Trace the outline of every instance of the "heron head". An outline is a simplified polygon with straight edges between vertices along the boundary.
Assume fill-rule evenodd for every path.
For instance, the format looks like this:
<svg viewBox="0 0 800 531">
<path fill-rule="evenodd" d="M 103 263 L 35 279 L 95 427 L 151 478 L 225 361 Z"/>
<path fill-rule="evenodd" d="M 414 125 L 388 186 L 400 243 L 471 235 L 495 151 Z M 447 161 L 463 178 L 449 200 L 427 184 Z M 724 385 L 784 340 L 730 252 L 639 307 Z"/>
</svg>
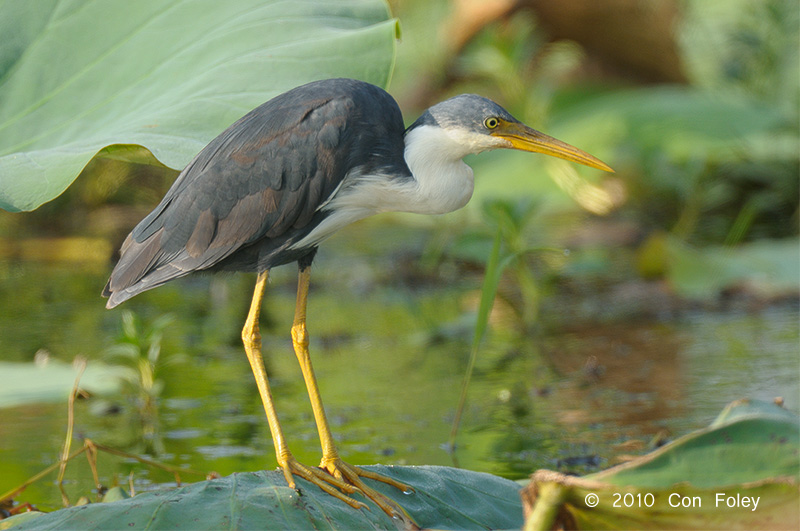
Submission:
<svg viewBox="0 0 800 531">
<path fill-rule="evenodd" d="M 519 121 L 501 106 L 489 99 L 473 94 L 461 94 L 430 107 L 409 129 L 422 125 L 438 126 L 445 131 L 469 153 L 476 153 L 491 149 L 506 148 L 546 154 L 609 172 L 613 171 L 610 167 L 595 157 L 577 148 L 529 127 Z"/>
</svg>

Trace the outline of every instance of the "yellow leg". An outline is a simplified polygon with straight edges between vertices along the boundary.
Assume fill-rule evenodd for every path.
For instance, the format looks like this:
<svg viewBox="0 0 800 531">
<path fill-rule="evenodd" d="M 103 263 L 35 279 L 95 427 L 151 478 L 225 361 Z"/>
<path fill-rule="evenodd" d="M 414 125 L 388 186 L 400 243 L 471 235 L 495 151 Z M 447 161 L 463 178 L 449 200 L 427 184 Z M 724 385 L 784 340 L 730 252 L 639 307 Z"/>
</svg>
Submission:
<svg viewBox="0 0 800 531">
<path fill-rule="evenodd" d="M 322 459 L 319 467 L 326 470 L 339 480 L 348 482 L 377 504 L 387 515 L 410 519 L 406 512 L 395 502 L 366 485 L 360 478 L 364 477 L 389 484 L 404 492 L 411 491 L 410 487 L 392 479 L 343 462 L 339 456 L 328 424 L 308 350 L 309 340 L 306 325 L 306 311 L 310 277 L 310 267 L 306 267 L 299 272 L 296 308 L 293 325 L 291 330 L 294 349 L 306 384 L 322 447 Z"/>
<path fill-rule="evenodd" d="M 348 493 L 358 492 L 358 488 L 346 482 L 340 478 L 336 478 L 318 469 L 305 466 L 297 461 L 288 449 L 276 412 L 271 394 L 261 351 L 261 339 L 259 327 L 259 320 L 264 291 L 268 277 L 268 271 L 259 273 L 249 313 L 242 331 L 242 337 L 245 350 L 253 372 L 265 411 L 272 436 L 278 463 L 283 470 L 287 482 L 292 489 L 296 487 L 293 475 L 297 475 L 317 485 L 326 492 L 344 501 L 355 508 L 367 507 L 363 504 L 337 490 L 334 486 Z"/>
</svg>

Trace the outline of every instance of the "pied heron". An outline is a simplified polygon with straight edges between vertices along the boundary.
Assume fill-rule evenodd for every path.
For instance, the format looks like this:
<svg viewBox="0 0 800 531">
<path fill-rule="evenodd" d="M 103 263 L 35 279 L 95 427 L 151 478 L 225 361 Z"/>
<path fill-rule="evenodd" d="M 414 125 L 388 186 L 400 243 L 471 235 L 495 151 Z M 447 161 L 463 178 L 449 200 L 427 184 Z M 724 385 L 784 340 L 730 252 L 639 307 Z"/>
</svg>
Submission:
<svg viewBox="0 0 800 531">
<path fill-rule="evenodd" d="M 257 273 L 255 292 L 241 336 L 266 413 L 279 465 L 290 487 L 295 487 L 294 475 L 302 477 L 356 508 L 366 506 L 350 496 L 360 491 L 390 515 L 404 516 L 396 503 L 366 485 L 360 478 L 372 478 L 406 491 L 407 485 L 341 461 L 326 418 L 308 351 L 309 338 L 305 322 L 311 263 L 320 243 L 345 225 L 381 212 L 393 211 L 440 215 L 464 207 L 473 193 L 473 170 L 461 160 L 466 155 L 502 147 L 546 154 L 607 171 L 612 169 L 593 156 L 524 125 L 494 101 L 472 94 L 460 95 L 430 107 L 406 130 L 398 104 L 386 91 L 374 85 L 350 79 L 329 79 L 300 86 L 280 95 L 251 111 L 210 142 L 184 169 L 159 204 L 131 232 L 122 245 L 120 257 L 103 292 L 109 309 L 140 293 L 197 271 L 240 271 Z M 322 446 L 322 459 L 319 468 L 299 464 L 289 451 L 273 403 L 261 352 L 259 317 L 269 269 L 292 262 L 300 266 L 296 308 L 291 333 L 293 345 L 307 387 Z"/>
</svg>

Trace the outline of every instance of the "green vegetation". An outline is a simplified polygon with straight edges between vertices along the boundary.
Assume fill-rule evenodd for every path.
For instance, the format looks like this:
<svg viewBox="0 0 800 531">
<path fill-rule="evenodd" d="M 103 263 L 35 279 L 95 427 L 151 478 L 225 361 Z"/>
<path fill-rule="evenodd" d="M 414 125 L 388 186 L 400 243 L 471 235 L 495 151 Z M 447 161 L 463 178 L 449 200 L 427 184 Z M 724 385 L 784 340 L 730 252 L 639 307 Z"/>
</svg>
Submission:
<svg viewBox="0 0 800 531">
<path fill-rule="evenodd" d="M 173 354 L 165 359 L 162 355 L 162 338 L 166 329 L 176 319 L 171 315 L 161 316 L 143 330 L 132 311 L 124 310 L 122 314 L 122 335 L 118 342 L 107 349 L 102 355 L 106 361 L 119 369 L 121 380 L 124 384 L 123 395 L 129 397 L 141 424 L 141 435 L 146 444 L 142 452 L 158 455 L 164 452 L 158 434 L 158 400 L 164 388 L 164 383 L 159 374 L 170 366 L 182 361 L 182 357 Z"/>
</svg>

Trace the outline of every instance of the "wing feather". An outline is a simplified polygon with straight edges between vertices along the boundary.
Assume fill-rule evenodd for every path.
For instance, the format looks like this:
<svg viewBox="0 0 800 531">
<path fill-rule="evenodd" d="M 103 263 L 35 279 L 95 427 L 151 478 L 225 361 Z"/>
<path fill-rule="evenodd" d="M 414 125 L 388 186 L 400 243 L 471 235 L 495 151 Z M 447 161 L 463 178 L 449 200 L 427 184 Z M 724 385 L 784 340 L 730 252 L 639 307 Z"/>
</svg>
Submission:
<svg viewBox="0 0 800 531">
<path fill-rule="evenodd" d="M 303 86 L 275 98 L 248 113 L 205 147 L 184 169 L 158 206 L 134 228 L 123 247 L 121 257 L 104 291 L 110 298 L 107 306 L 112 307 L 140 292 L 194 271 L 225 266 L 237 252 L 247 260 L 233 260 L 237 268 L 249 270 L 266 265 L 251 263 L 259 254 L 247 248 L 265 239 L 274 239 L 270 244 L 276 249 L 288 247 L 281 240 L 318 222 L 320 205 L 327 203 L 351 170 L 364 165 L 374 154 L 393 149 L 402 162 L 402 118 L 394 100 L 378 87 L 350 80 L 329 80 Z M 389 126 L 369 118 L 379 110 L 383 112 L 389 103 Z M 392 146 L 377 145 L 389 141 Z"/>
</svg>

